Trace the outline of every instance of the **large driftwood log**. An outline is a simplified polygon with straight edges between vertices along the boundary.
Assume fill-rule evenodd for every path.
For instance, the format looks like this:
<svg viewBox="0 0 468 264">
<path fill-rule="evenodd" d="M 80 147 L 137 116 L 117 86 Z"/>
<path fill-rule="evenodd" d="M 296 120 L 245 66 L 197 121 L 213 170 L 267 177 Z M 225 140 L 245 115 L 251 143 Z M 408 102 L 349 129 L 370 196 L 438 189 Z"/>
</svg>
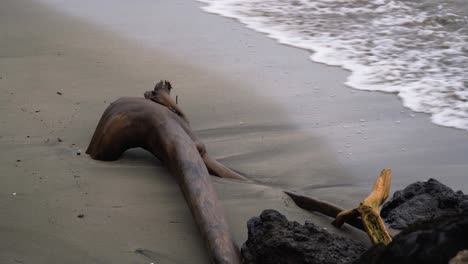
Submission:
<svg viewBox="0 0 468 264">
<path fill-rule="evenodd" d="M 170 96 L 171 84 L 165 81 L 160 81 L 156 86 L 153 91 L 145 92 L 145 98 L 135 98 L 131 97 L 121 98 L 114 102 L 106 109 L 101 118 L 86 153 L 90 155 L 93 159 L 109 161 L 118 159 L 125 150 L 132 148 L 140 147 L 147 150 L 164 162 L 168 167 L 170 172 L 177 180 L 203 237 L 211 257 L 212 263 L 224 263 L 240 264 L 239 252 L 231 237 L 224 213 L 219 202 L 210 178 L 209 172 L 216 176 L 241 180 L 246 179 L 208 156 L 204 145 L 191 130 L 185 115 Z"/>
</svg>

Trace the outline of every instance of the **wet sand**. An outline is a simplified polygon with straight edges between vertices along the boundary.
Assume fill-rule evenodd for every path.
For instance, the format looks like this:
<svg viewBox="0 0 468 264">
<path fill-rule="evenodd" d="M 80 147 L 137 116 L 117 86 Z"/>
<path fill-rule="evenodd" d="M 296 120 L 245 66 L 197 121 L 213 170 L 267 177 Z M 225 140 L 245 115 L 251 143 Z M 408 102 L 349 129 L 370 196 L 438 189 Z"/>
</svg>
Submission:
<svg viewBox="0 0 468 264">
<path fill-rule="evenodd" d="M 200 4 L 192 1 L 142 1 L 140 5 L 129 5 L 117 0 L 113 5 L 86 7 L 100 15 L 101 22 L 83 7 L 70 4 L 56 8 L 27 0 L 5 0 L 0 3 L 0 117 L 0 143 L 3 150 L 0 156 L 0 208 L 2 215 L 0 222 L 0 263 L 207 263 L 205 251 L 195 225 L 176 183 L 158 160 L 141 150 L 128 151 L 121 160 L 114 162 L 95 162 L 84 154 L 100 115 L 109 103 L 122 96 L 140 96 L 160 79 L 171 80 L 179 102 L 191 121 L 192 126 L 205 142 L 212 156 L 256 181 L 258 185 L 214 179 L 218 193 L 226 209 L 235 240 L 240 246 L 246 238 L 246 220 L 265 209 L 273 208 L 298 221 L 310 220 L 328 227 L 329 219 L 308 213 L 296 207 L 280 190 L 291 189 L 329 200 L 344 207 L 352 206 L 365 196 L 382 167 L 394 169 L 393 190 L 412 182 L 434 177 L 456 189 L 468 190 L 466 177 L 468 148 L 466 131 L 438 127 L 430 123 L 427 115 L 421 114 L 411 117 L 394 95 L 353 91 L 342 85 L 347 73 L 342 70 L 310 62 L 305 51 L 281 45 L 228 19 L 204 13 L 199 8 Z M 347 228 L 343 233 L 366 240 L 365 236 Z M 125 34 L 139 26 L 138 34 Z M 89 13 L 85 19 L 79 12 Z"/>
</svg>

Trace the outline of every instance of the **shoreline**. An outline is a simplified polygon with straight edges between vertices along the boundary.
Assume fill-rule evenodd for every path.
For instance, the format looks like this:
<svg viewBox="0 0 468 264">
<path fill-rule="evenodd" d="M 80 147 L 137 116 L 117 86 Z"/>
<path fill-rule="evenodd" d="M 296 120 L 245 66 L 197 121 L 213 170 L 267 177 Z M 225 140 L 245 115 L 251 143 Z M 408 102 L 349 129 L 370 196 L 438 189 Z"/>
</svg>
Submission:
<svg viewBox="0 0 468 264">
<path fill-rule="evenodd" d="M 152 48 L 107 28 L 53 11 L 47 6 L 30 1 L 5 0 L 0 5 L 1 31 L 5 37 L 0 46 L 0 87 L 6 96 L 1 99 L 1 138 L 0 173 L 3 177 L 0 186 L 0 207 L 5 214 L 0 224 L 0 232 L 4 238 L 0 248 L 0 262 L 18 261 L 40 263 L 61 262 L 74 263 L 138 263 L 144 261 L 163 263 L 206 263 L 206 254 L 197 229 L 177 186 L 162 164 L 144 151 L 130 150 L 121 160 L 109 163 L 92 161 L 84 152 L 102 112 L 109 103 L 122 96 L 140 96 L 162 78 L 171 81 L 180 103 L 191 121 L 194 130 L 204 141 L 213 157 L 265 186 L 213 179 L 220 198 L 226 210 L 234 237 L 239 246 L 247 239 L 246 221 L 267 208 L 275 209 L 300 222 L 307 220 L 330 227 L 329 219 L 308 213 L 294 206 L 280 189 L 296 190 L 349 208 L 366 195 L 382 167 L 394 168 L 393 192 L 408 183 L 433 176 L 456 190 L 467 192 L 465 155 L 468 148 L 462 141 L 467 135 L 445 128 L 433 128 L 423 115 L 416 115 L 406 127 L 397 102 L 391 96 L 343 89 L 344 71 L 309 61 L 305 51 L 279 44 L 228 19 L 202 12 L 197 2 L 175 1 L 152 1 L 159 7 L 152 10 L 156 26 L 151 36 L 157 40 Z M 356 130 L 361 128 L 360 118 L 365 118 L 369 145 L 365 145 Z M 352 146 L 353 158 L 338 155 L 343 142 Z M 366 240 L 366 236 L 346 227 L 340 234 L 356 236 Z M 117 3 L 102 16 L 108 19 L 119 7 Z M 138 23 L 139 17 L 128 11 L 129 24 Z M 133 253 L 138 247 L 147 250 L 147 255 Z M 403 144 L 407 147 L 404 157 L 399 157 Z M 428 139 L 418 136 L 419 130 L 427 133 Z M 450 174 L 450 178 L 435 177 Z M 434 151 L 434 157 L 425 157 Z"/>
</svg>

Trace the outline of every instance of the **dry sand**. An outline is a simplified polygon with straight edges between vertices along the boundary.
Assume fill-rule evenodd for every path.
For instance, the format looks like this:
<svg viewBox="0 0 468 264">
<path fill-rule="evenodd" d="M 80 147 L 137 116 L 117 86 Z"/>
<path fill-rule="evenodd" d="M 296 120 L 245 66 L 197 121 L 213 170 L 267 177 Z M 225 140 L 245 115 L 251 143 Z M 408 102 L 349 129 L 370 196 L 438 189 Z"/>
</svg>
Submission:
<svg viewBox="0 0 468 264">
<path fill-rule="evenodd" d="M 176 183 L 158 160 L 140 150 L 130 151 L 118 162 L 100 162 L 91 160 L 84 153 L 101 113 L 109 103 L 121 96 L 139 96 L 161 78 L 172 81 L 181 106 L 189 116 L 193 127 L 202 138 L 213 156 L 259 183 L 255 185 L 215 179 L 216 187 L 226 209 L 236 242 L 241 245 L 246 238 L 246 220 L 267 208 L 273 208 L 298 221 L 311 220 L 328 227 L 329 219 L 308 213 L 296 207 L 280 190 L 292 189 L 332 201 L 344 207 L 352 206 L 367 193 L 382 167 L 394 168 L 394 190 L 414 181 L 434 177 L 457 189 L 468 190 L 466 178 L 468 145 L 466 131 L 438 127 L 430 124 L 426 115 L 421 114 L 411 117 L 394 96 L 379 93 L 353 92 L 343 86 L 346 71 L 309 62 L 306 51 L 281 45 L 230 20 L 201 12 L 198 3 L 185 0 L 152 1 L 149 8 L 121 2 L 94 9 L 108 25 L 97 20 L 68 16 L 48 6 L 27 0 L 3 0 L 0 4 L 0 123 L 0 209 L 2 216 L 0 223 L 0 263 L 207 263 L 206 254 L 197 230 Z M 146 36 L 149 25 L 142 26 L 140 37 L 124 33 L 143 22 L 145 10 L 151 12 L 152 34 Z M 365 240 L 365 236 L 348 228 L 343 232 Z M 86 8 L 71 5 L 77 13 L 86 12 Z"/>
</svg>

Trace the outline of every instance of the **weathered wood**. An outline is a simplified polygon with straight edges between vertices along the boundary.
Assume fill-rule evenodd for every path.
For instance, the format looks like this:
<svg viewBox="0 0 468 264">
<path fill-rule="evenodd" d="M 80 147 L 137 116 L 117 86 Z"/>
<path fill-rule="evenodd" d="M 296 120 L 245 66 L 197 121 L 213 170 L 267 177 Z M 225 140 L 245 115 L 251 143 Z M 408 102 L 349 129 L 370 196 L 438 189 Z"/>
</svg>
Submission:
<svg viewBox="0 0 468 264">
<path fill-rule="evenodd" d="M 333 222 L 336 227 L 341 227 L 345 222 L 357 217 L 360 216 L 365 230 L 373 244 L 383 243 L 384 245 L 388 245 L 392 240 L 379 213 L 380 207 L 388 197 L 390 191 L 391 175 L 391 169 L 384 169 L 379 177 L 374 184 L 371 193 L 361 202 L 357 208 L 345 211 L 338 214 Z"/>
<path fill-rule="evenodd" d="M 209 157 L 204 146 L 190 129 L 186 116 L 170 97 L 169 94 L 172 87 L 169 82 L 161 82 L 156 85 L 154 91 L 145 92 L 145 98 L 121 98 L 114 102 L 106 109 L 101 118 L 88 148 L 86 152 L 94 159 L 101 160 L 117 160 L 124 151 L 131 148 L 140 147 L 149 151 L 165 163 L 168 167 L 170 172 L 177 180 L 206 244 L 211 257 L 212 263 L 226 263 L 240 264 L 239 252 L 231 237 L 224 212 L 219 202 L 210 178 L 209 170 L 221 177 L 240 179 L 245 179 L 244 177 L 216 162 Z"/>
<path fill-rule="evenodd" d="M 336 218 L 338 214 L 339 214 L 345 210 L 333 204 L 311 197 L 297 194 L 289 191 L 284 192 L 294 201 L 296 205 L 308 211 L 313 212 L 317 212 L 333 218 Z M 359 219 L 353 218 L 349 218 L 351 219 L 346 219 L 346 223 L 350 224 L 352 226 L 365 231 L 364 227 L 362 223 Z"/>
</svg>

